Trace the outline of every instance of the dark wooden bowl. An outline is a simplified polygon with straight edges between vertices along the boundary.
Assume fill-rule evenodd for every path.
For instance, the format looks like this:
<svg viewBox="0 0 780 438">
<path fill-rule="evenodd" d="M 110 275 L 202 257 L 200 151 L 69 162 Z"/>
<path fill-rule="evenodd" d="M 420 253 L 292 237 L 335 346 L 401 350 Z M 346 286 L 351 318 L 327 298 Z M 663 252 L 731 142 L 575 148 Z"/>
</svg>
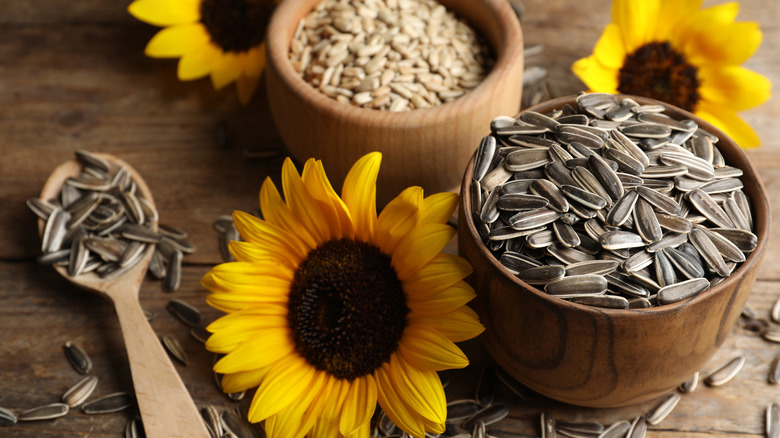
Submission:
<svg viewBox="0 0 780 438">
<path fill-rule="evenodd" d="M 757 172 L 737 144 L 718 129 L 687 111 L 664 104 L 671 117 L 693 119 L 703 128 L 719 137 L 718 146 L 727 163 L 743 170 L 744 191 L 752 203 L 755 232 L 758 237 L 758 245 L 743 264 L 726 280 L 694 297 L 674 304 L 639 310 L 599 309 L 554 298 L 520 280 L 498 262 L 480 241 L 471 213 L 470 185 L 474 158 L 466 169 L 462 185 L 459 213 L 458 242 L 460 254 L 472 263 L 474 270 L 469 280 L 478 295 L 473 304 L 486 328 L 482 338 L 488 352 L 498 364 L 519 381 L 540 394 L 574 405 L 593 407 L 614 407 L 630 405 L 654 398 L 675 388 L 703 367 L 729 335 L 742 310 L 755 281 L 766 249 L 770 224 L 770 210 L 764 187 Z M 530 109 L 544 113 L 568 103 L 576 107 L 575 96 L 545 102 Z M 663 103 L 645 98 L 628 96 L 640 103 Z"/>
</svg>

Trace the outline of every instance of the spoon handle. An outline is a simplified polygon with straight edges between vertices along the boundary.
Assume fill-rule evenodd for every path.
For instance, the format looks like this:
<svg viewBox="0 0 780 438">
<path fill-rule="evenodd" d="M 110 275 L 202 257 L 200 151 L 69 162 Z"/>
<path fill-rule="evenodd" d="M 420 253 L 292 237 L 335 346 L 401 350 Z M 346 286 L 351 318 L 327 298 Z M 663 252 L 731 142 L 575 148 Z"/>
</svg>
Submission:
<svg viewBox="0 0 780 438">
<path fill-rule="evenodd" d="M 119 283 L 110 295 L 114 301 L 127 352 L 138 405 L 147 437 L 152 438 L 209 438 L 209 433 L 188 391 L 144 315 L 138 300 L 137 290 L 132 283 Z"/>
</svg>

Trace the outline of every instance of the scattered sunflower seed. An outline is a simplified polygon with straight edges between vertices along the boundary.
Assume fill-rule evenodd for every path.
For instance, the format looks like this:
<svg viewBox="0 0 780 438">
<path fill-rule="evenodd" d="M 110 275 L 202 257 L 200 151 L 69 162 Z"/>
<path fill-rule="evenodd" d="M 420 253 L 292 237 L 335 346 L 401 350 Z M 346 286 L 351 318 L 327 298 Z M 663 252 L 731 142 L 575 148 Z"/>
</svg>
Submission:
<svg viewBox="0 0 780 438">
<path fill-rule="evenodd" d="M 110 394 L 82 405 L 82 411 L 86 414 L 103 414 L 117 412 L 128 408 L 134 405 L 135 399 L 133 395 L 125 392 L 117 392 L 119 393 Z"/>
</svg>

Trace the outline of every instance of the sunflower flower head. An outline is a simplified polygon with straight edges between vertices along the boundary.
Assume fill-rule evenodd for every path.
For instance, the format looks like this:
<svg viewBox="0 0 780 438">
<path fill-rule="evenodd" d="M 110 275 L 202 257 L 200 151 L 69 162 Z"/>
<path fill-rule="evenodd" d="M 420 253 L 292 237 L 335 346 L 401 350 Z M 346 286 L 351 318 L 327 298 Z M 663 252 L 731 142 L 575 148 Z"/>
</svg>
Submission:
<svg viewBox="0 0 780 438">
<path fill-rule="evenodd" d="M 163 27 L 148 43 L 145 50 L 146 55 L 155 58 L 180 58 L 178 65 L 178 78 L 183 81 L 199 79 L 210 75 L 214 89 L 220 89 L 236 81 L 238 97 L 243 104 L 247 104 L 256 90 L 261 73 L 265 65 L 265 47 L 264 38 L 268 22 L 278 0 L 135 0 L 127 7 L 130 14 L 140 20 L 153 25 Z"/>
<path fill-rule="evenodd" d="M 694 113 L 723 131 L 744 148 L 760 146 L 758 134 L 736 113 L 760 105 L 771 96 L 771 83 L 766 77 L 741 66 L 761 46 L 762 34 L 756 22 L 735 22 L 739 7 L 738 3 L 729 3 L 701 9 L 701 0 L 614 0 L 612 7 L 612 22 L 606 27 L 591 56 L 575 61 L 573 71 L 592 91 L 639 95 L 663 101 Z"/>
<path fill-rule="evenodd" d="M 321 161 L 307 160 L 300 175 L 289 158 L 284 163 L 281 177 L 284 199 L 269 178 L 263 184 L 259 195 L 263 219 L 236 211 L 233 220 L 244 241 L 231 241 L 230 248 L 236 261 L 216 266 L 202 278 L 202 285 L 212 292 L 206 302 L 227 314 L 208 326 L 211 335 L 205 347 L 224 356 L 215 364 L 214 371 L 224 374 L 223 391 L 236 392 L 257 387 L 247 416 L 251 422 L 264 421 L 268 437 L 368 437 L 370 424 L 377 402 L 394 423 L 414 437 L 423 437 L 426 432 L 443 433 L 447 404 L 437 371 L 466 367 L 468 359 L 454 343 L 472 338 L 484 330 L 475 313 L 465 305 L 476 295 L 464 279 L 472 269 L 461 257 L 441 252 L 455 233 L 447 223 L 457 203 L 457 195 L 446 192 L 425 197 L 422 188 L 410 186 L 376 215 L 376 181 L 381 159 L 380 153 L 370 153 L 356 162 L 346 178 L 339 197 L 327 179 Z"/>
</svg>

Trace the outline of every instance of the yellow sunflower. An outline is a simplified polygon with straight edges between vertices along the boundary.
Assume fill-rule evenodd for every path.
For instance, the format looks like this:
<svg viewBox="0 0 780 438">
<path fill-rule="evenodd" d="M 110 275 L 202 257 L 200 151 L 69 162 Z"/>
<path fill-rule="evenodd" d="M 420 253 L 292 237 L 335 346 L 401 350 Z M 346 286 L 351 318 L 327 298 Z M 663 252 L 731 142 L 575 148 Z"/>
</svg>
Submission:
<svg viewBox="0 0 780 438">
<path fill-rule="evenodd" d="M 346 177 L 340 198 L 330 185 L 320 161 L 307 160 L 301 176 L 288 158 L 281 169 L 284 200 L 271 180 L 266 178 L 259 195 L 263 219 L 239 211 L 232 216 L 244 242 L 231 241 L 231 251 L 237 261 L 216 266 L 202 278 L 202 285 L 212 292 L 206 299 L 211 306 L 228 313 L 208 326 L 211 335 L 206 345 L 209 350 L 226 355 L 215 364 L 214 371 L 224 374 L 222 390 L 231 393 L 258 387 L 247 415 L 252 422 L 264 421 L 268 437 L 367 437 L 377 401 L 393 423 L 415 437 L 423 437 L 426 431 L 442 434 L 446 417 L 446 398 L 437 371 L 465 367 L 469 361 L 454 343 L 472 338 L 484 330 L 475 313 L 465 305 L 476 293 L 463 280 L 472 270 L 464 259 L 441 251 L 455 233 L 446 223 L 457 203 L 457 195 L 447 192 L 424 197 L 421 187 L 408 187 L 376 216 L 376 181 L 381 159 L 380 153 L 371 153 L 358 160 Z"/>
<path fill-rule="evenodd" d="M 695 113 L 726 133 L 744 148 L 755 147 L 761 144 L 758 134 L 736 113 L 759 105 L 771 96 L 771 83 L 766 77 L 740 66 L 758 49 L 763 38 L 757 22 L 734 22 L 740 6 L 736 3 L 729 3 L 701 9 L 701 0 L 614 0 L 612 7 L 612 22 L 606 27 L 591 56 L 575 61 L 573 71 L 592 91 L 641 95 L 663 101 Z"/>
<path fill-rule="evenodd" d="M 180 58 L 178 65 L 178 76 L 181 81 L 194 80 L 210 75 L 214 89 L 220 89 L 235 81 L 239 99 L 243 104 L 247 104 L 256 90 L 261 73 L 265 65 L 265 33 L 268 22 L 278 0 L 134 0 L 127 9 L 137 19 L 163 28 L 148 43 L 145 50 L 147 56 L 158 58 Z"/>
</svg>

